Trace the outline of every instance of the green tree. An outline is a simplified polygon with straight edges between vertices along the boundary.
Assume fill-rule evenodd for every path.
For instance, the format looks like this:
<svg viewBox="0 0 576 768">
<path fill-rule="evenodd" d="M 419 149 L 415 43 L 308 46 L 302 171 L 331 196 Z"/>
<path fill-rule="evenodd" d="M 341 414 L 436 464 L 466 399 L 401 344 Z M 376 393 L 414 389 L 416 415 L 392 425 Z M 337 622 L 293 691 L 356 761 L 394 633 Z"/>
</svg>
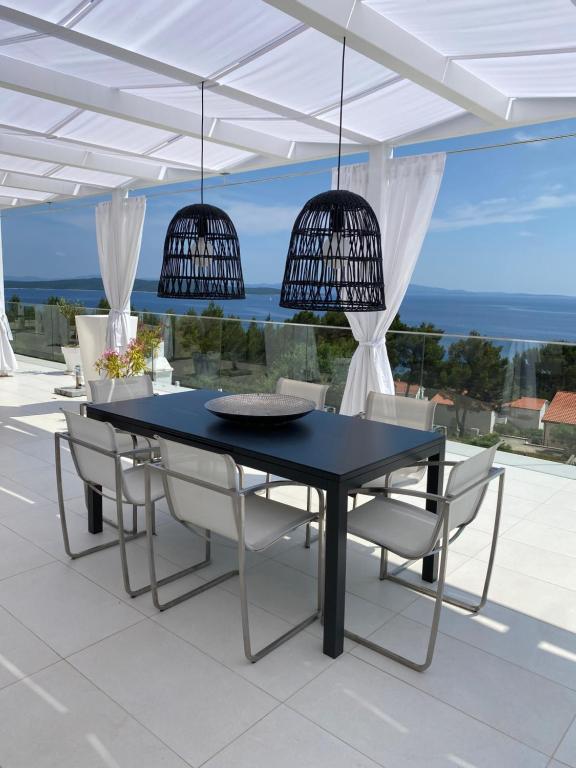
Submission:
<svg viewBox="0 0 576 768">
<path fill-rule="evenodd" d="M 471 411 L 483 410 L 487 408 L 496 409 L 501 405 L 507 360 L 501 354 L 502 347 L 495 345 L 488 340 L 481 338 L 477 331 L 472 331 L 468 337 L 454 343 L 449 347 L 447 359 L 440 377 L 442 388 L 454 402 L 456 421 L 460 436 L 465 436 L 467 414 Z"/>
</svg>

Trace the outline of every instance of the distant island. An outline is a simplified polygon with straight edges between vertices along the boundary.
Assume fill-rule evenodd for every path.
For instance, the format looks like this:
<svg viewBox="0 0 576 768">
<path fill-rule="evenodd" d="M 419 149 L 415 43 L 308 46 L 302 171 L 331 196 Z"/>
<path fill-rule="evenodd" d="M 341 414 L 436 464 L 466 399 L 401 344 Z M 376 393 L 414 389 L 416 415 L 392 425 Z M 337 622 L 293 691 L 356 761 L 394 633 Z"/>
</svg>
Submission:
<svg viewBox="0 0 576 768">
<path fill-rule="evenodd" d="M 97 277 L 45 280 L 9 278 L 5 280 L 5 288 L 13 290 L 18 288 L 33 289 L 50 289 L 96 291 L 104 292 L 102 279 Z M 251 286 L 247 285 L 245 289 L 247 294 L 264 295 L 280 295 L 280 288 L 272 286 Z M 135 291 L 156 293 L 158 284 L 157 280 L 142 279 L 136 278 L 134 286 Z"/>
</svg>

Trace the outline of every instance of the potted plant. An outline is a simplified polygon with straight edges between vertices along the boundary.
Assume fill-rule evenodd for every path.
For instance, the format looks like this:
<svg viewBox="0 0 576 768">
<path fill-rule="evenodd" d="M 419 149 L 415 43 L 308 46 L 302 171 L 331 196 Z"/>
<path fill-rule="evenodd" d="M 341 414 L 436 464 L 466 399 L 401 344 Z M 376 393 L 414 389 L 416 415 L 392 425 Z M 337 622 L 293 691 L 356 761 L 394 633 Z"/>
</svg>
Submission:
<svg viewBox="0 0 576 768">
<path fill-rule="evenodd" d="M 144 348 L 141 342 L 137 338 L 130 341 L 124 352 L 118 352 L 114 350 L 105 350 L 101 357 L 96 360 L 95 367 L 98 373 L 103 374 L 108 378 L 113 378 L 118 379 L 141 375 L 147 370 L 147 362 Z"/>
<path fill-rule="evenodd" d="M 76 316 L 84 314 L 84 306 L 78 302 L 71 302 L 63 298 L 57 298 L 56 305 L 58 310 L 67 322 L 68 332 L 68 343 L 60 347 L 65 360 L 67 372 L 74 373 L 76 367 L 81 365 L 80 351 L 79 346 L 76 325 Z"/>
</svg>

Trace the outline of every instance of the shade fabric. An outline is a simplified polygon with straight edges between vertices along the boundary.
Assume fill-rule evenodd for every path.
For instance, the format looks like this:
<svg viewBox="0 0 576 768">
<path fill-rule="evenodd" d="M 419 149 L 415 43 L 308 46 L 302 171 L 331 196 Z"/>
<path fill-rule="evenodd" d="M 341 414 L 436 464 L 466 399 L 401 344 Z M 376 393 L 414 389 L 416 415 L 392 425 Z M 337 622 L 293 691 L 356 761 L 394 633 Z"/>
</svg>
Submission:
<svg viewBox="0 0 576 768">
<path fill-rule="evenodd" d="M 5 309 L 4 279 L 1 223 L 0 219 L 0 375 L 9 375 L 17 369 L 17 362 L 10 343 L 13 337 L 8 320 Z"/>
<path fill-rule="evenodd" d="M 110 308 L 106 338 L 106 348 L 123 352 L 131 338 L 129 327 L 130 307 L 130 298 L 134 283 L 139 258 L 146 204 L 145 197 L 124 198 L 113 192 L 112 201 L 99 204 L 96 208 L 96 228 L 100 268 L 105 292 Z"/>
<path fill-rule="evenodd" d="M 386 333 L 399 309 L 414 270 L 430 221 L 442 179 L 446 155 L 442 153 L 393 159 L 389 157 L 387 147 L 380 147 L 370 153 L 369 164 L 345 166 L 341 171 L 341 187 L 364 195 L 375 211 L 381 227 L 386 303 L 386 310 L 372 313 L 346 313 L 354 336 L 358 343 L 350 364 L 340 412 L 345 415 L 354 415 L 364 410 L 367 394 L 371 391 L 394 395 L 394 383 L 386 347 Z M 333 170 L 333 187 L 337 181 Z"/>
</svg>

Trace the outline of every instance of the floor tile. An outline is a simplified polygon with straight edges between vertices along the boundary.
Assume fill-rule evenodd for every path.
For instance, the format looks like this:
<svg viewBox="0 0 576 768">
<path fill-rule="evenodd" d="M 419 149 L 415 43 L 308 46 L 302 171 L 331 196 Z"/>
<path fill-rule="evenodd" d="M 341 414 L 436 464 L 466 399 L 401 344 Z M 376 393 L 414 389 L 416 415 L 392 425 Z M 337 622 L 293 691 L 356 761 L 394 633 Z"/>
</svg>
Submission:
<svg viewBox="0 0 576 768">
<path fill-rule="evenodd" d="M 25 470 L 17 472 L 11 475 L 11 479 L 16 483 L 24 486 L 37 494 L 55 502 L 57 501 L 56 475 L 54 467 L 48 466 L 45 468 L 36 470 L 33 474 Z M 64 499 L 79 496 L 83 493 L 83 484 L 77 474 L 63 470 L 63 489 Z"/>
<path fill-rule="evenodd" d="M 67 663 L 63 661 L 29 678 L 0 692 L 0 765 L 10 768 L 186 768 L 186 763 Z"/>
<path fill-rule="evenodd" d="M 524 519 L 515 526 L 502 537 L 504 538 L 566 556 L 576 558 L 576 528 L 573 532 L 555 527 L 545 523 Z M 576 519 L 576 511 L 573 514 Z"/>
<path fill-rule="evenodd" d="M 15 513 L 24 513 L 35 505 L 44 505 L 47 500 L 44 496 L 38 494 L 23 484 L 17 483 L 3 476 L 0 476 L 0 520 Z"/>
<path fill-rule="evenodd" d="M 345 655 L 287 702 L 289 706 L 361 752 L 389 768 L 415 768 L 449 766 L 473 766 L 477 768 L 494 768 L 498 766 L 516 766 L 524 768 L 544 768 L 548 761 L 547 757 L 391 676 L 349 655 Z"/>
<path fill-rule="evenodd" d="M 69 565 L 75 570 L 146 615 L 155 615 L 159 612 L 153 605 L 151 595 L 147 592 L 133 599 L 125 590 L 122 574 L 119 548 L 113 547 L 73 561 Z M 135 590 L 150 584 L 148 553 L 133 541 L 127 543 L 126 547 L 131 587 Z M 201 585 L 203 581 L 194 574 L 189 575 L 162 588 L 162 600 L 167 600 L 176 595 Z M 160 557 L 156 557 L 156 572 L 159 579 L 173 574 L 180 570 L 179 566 Z"/>
<path fill-rule="evenodd" d="M 48 554 L 6 527 L 0 523 L 0 551 L 2 555 L 0 558 L 0 580 L 46 564 L 54 560 Z"/>
<path fill-rule="evenodd" d="M 440 625 L 441 631 L 534 672 L 576 690 L 576 647 L 575 643 L 576 613 L 571 598 L 572 592 L 558 595 L 559 589 L 547 584 L 516 575 L 514 581 L 505 574 L 505 581 L 499 581 L 500 573 L 495 568 L 495 585 L 487 604 L 480 614 L 473 615 L 447 605 L 443 607 Z M 432 614 L 432 602 L 426 598 L 419 598 L 404 611 L 403 615 L 425 624 L 430 625 Z M 462 585 L 466 583 L 464 576 L 472 582 L 477 583 L 480 574 L 467 568 L 460 576 Z M 517 605 L 523 600 L 525 606 Z"/>
<path fill-rule="evenodd" d="M 568 730 L 557 751 L 556 750 L 555 758 L 574 768 L 576 768 L 576 721 L 574 721 Z"/>
<path fill-rule="evenodd" d="M 285 700 L 328 666 L 333 661 L 323 654 L 321 638 L 303 631 L 255 664 L 249 663 L 244 654 L 240 606 L 240 602 L 237 596 L 216 587 L 155 617 L 156 621 L 278 699 Z M 251 604 L 249 608 L 252 648 L 256 651 L 290 629 L 293 625 Z"/>
<path fill-rule="evenodd" d="M 372 768 L 376 768 L 377 764 L 353 749 L 342 741 L 328 733 L 288 708 L 281 706 L 268 715 L 215 757 L 206 763 L 205 768 L 290 768 Z"/>
<path fill-rule="evenodd" d="M 525 519 L 545 525 L 573 532 L 576 532 L 576 507 L 562 506 L 551 501 L 535 509 Z"/>
<path fill-rule="evenodd" d="M 2 460 L 0 466 L 0 473 L 4 476 L 9 477 L 21 471 L 24 466 L 30 472 L 37 470 L 45 469 L 51 466 L 50 462 L 47 462 L 27 452 L 19 450 L 11 446 L 3 445 L 1 449 L 2 453 Z"/>
<path fill-rule="evenodd" d="M 576 713 L 576 692 L 446 635 L 440 633 L 431 667 L 424 673 L 417 672 L 361 646 L 352 649 L 354 655 L 399 678 L 485 723 L 548 755 L 552 755 Z M 396 616 L 370 637 L 371 640 L 395 652 L 423 662 L 426 654 L 430 628 L 410 620 L 403 616 Z"/>
<path fill-rule="evenodd" d="M 40 503 L 28 506 L 23 510 L 10 513 L 1 519 L 2 525 L 31 542 L 57 559 L 69 564 L 70 560 L 65 552 L 58 505 L 45 499 Z M 66 515 L 70 544 L 73 551 L 79 551 L 116 538 L 116 531 L 108 526 L 104 526 L 103 533 L 94 535 L 89 533 L 87 529 L 87 520 L 71 512 L 67 511 Z"/>
<path fill-rule="evenodd" d="M 66 656 L 87 646 L 142 619 L 142 614 L 63 564 L 55 562 L 48 565 L 23 573 L 0 582 L 0 603 L 45 642 L 62 656 Z"/>
<path fill-rule="evenodd" d="M 0 688 L 10 684 L 23 677 L 34 673 L 58 661 L 60 657 L 51 649 L 5 610 L 0 607 Z"/>
<path fill-rule="evenodd" d="M 276 700 L 152 621 L 146 620 L 140 624 L 88 648 L 69 660 L 94 683 L 188 762 L 198 766 L 236 738 L 276 706 Z"/>
<path fill-rule="evenodd" d="M 571 557 L 544 549 L 515 541 L 509 538 L 501 538 L 498 544 L 496 556 L 496 561 L 500 566 L 528 576 L 532 576 L 568 590 L 576 590 L 576 556 Z M 486 549 L 478 555 L 478 560 L 488 561 L 489 551 Z"/>
</svg>

